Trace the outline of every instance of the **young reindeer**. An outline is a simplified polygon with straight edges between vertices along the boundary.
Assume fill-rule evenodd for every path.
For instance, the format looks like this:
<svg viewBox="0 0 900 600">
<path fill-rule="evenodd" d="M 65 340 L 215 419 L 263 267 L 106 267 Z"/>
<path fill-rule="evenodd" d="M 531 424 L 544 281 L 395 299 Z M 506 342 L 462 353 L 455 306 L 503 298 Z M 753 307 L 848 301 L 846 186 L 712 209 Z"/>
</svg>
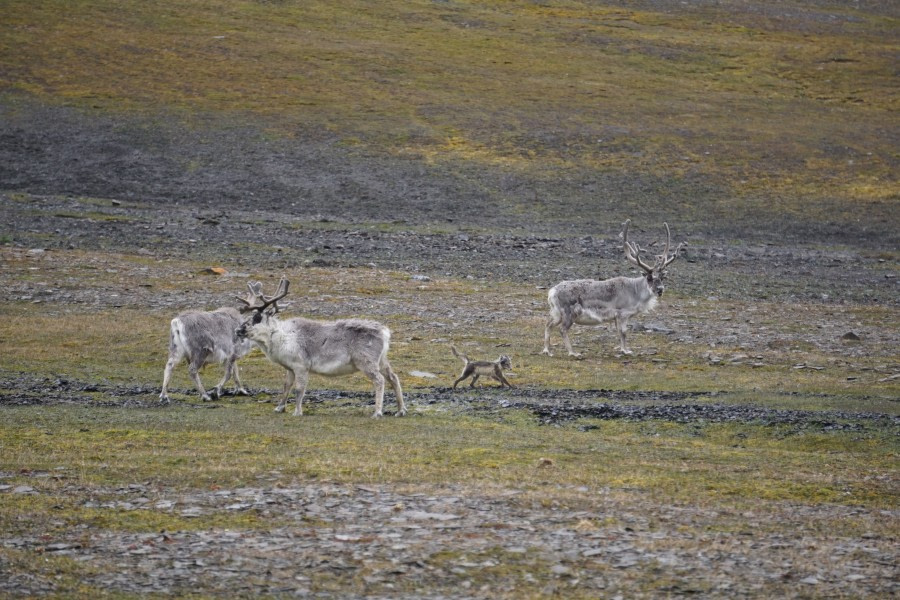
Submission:
<svg viewBox="0 0 900 600">
<path fill-rule="evenodd" d="M 636 314 L 650 312 L 664 292 L 663 280 L 666 273 L 665 269 L 676 259 L 685 242 L 678 245 L 673 254 L 669 257 L 670 233 L 668 225 L 664 223 L 666 234 L 665 247 L 652 266 L 644 262 L 640 255 L 642 250 L 636 243 L 628 241 L 629 218 L 623 225 L 622 236 L 626 260 L 643 270 L 645 274 L 634 278 L 618 277 L 600 281 L 589 279 L 563 281 L 549 290 L 550 317 L 545 325 L 543 353 L 552 356 L 549 346 L 550 328 L 558 325 L 568 355 L 580 358 L 581 354 L 574 351 L 567 333 L 573 324 L 588 325 L 598 325 L 607 320 L 614 320 L 619 336 L 621 353 L 632 354 L 627 345 L 625 336 L 629 319 Z"/>
<path fill-rule="evenodd" d="M 170 325 L 169 355 L 165 368 L 160 401 L 167 404 L 170 400 L 167 392 L 173 369 L 184 360 L 188 361 L 189 373 L 203 401 L 209 401 L 222 395 L 224 385 L 233 375 L 237 388 L 237 394 L 250 395 L 241 382 L 239 376 L 239 369 L 236 361 L 248 353 L 254 345 L 248 340 L 235 340 L 235 332 L 241 324 L 243 319 L 238 310 L 230 307 L 224 307 L 214 311 L 186 311 L 173 318 Z M 225 371 L 222 379 L 212 391 L 212 396 L 206 391 L 198 373 L 203 366 L 211 363 L 224 363 Z M 259 293 L 260 284 L 248 284 L 251 292 L 246 299 L 237 298 L 248 305 L 253 302 Z"/>
<path fill-rule="evenodd" d="M 362 371 L 375 385 L 375 407 L 374 418 L 382 417 L 385 380 L 389 381 L 397 397 L 398 409 L 396 416 L 403 416 L 407 413 L 399 379 L 390 366 L 387 357 L 391 332 L 386 326 L 374 321 L 358 319 L 350 319 L 327 322 L 296 318 L 280 321 L 269 307 L 288 294 L 289 281 L 283 276 L 275 295 L 270 297 L 260 296 L 261 303 L 256 303 L 247 309 L 255 312 L 237 329 L 236 338 L 251 340 L 263 351 L 270 360 L 286 369 L 287 373 L 283 395 L 275 409 L 276 413 L 284 411 L 291 392 L 296 385 L 297 395 L 294 416 L 302 416 L 302 402 L 310 372 L 328 376 L 340 376 Z"/>
<path fill-rule="evenodd" d="M 503 376 L 503 369 L 512 370 L 511 359 L 506 355 L 502 355 L 495 361 L 470 361 L 466 355 L 459 354 L 455 347 L 451 346 L 452 353 L 463 361 L 464 365 L 462 373 L 454 382 L 452 387 L 455 389 L 459 383 L 469 377 L 473 377 L 469 387 L 473 387 L 481 375 L 484 375 L 492 378 L 499 382 L 501 388 L 505 385 L 511 388 L 515 387 Z"/>
</svg>

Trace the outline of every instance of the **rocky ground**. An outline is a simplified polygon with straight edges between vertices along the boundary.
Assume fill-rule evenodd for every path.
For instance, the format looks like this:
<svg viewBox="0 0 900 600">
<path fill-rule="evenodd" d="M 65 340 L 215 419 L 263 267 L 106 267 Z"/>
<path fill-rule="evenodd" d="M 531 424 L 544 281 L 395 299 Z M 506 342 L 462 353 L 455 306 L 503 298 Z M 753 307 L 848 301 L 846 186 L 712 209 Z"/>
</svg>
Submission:
<svg viewBox="0 0 900 600">
<path fill-rule="evenodd" d="M 547 582 L 540 595 L 619 598 L 696 595 L 720 598 L 759 597 L 775 590 L 780 597 L 843 597 L 849 588 L 855 597 L 888 597 L 898 593 L 893 542 L 875 530 L 858 540 L 835 538 L 823 542 L 821 533 L 807 530 L 811 522 L 846 519 L 875 523 L 881 517 L 869 509 L 849 507 L 767 506 L 765 511 L 736 514 L 699 507 L 656 503 L 624 491 L 598 490 L 589 507 L 543 506 L 511 490 L 487 497 L 470 494 L 463 486 L 407 491 L 385 486 L 317 484 L 281 487 L 261 482 L 261 486 L 182 494 L 140 483 L 117 489 L 93 490 L 85 506 L 101 510 L 174 512 L 188 519 L 217 511 L 252 511 L 264 519 L 278 518 L 285 524 L 263 531 L 214 530 L 145 533 L 70 531 L 61 536 L 5 538 L 3 546 L 116 567 L 87 578 L 84 582 L 130 594 L 183 594 L 200 588 L 209 594 L 335 597 L 384 598 L 515 598 L 517 590 L 539 579 Z M 51 578 L 18 574 L 0 583 L 0 592 L 16 596 L 39 595 L 54 590 Z M 640 580 L 648 571 L 667 582 L 641 592 Z M 25 484 L 5 493 L 37 494 Z M 34 477 L 66 477 L 66 472 L 34 473 Z"/>
</svg>

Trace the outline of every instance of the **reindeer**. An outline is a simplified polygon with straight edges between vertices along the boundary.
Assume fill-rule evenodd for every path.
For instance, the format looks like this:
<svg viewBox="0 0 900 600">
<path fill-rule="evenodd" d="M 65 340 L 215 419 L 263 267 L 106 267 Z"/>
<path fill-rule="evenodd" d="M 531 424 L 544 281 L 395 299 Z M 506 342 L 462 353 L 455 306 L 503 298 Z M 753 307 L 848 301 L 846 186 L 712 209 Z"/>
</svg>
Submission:
<svg viewBox="0 0 900 600">
<path fill-rule="evenodd" d="M 589 279 L 563 281 L 549 290 L 550 317 L 545 325 L 543 354 L 552 355 L 549 345 L 551 327 L 558 326 L 568 355 L 580 358 L 581 354 L 574 351 L 567 333 L 573 324 L 588 325 L 598 325 L 607 320 L 614 320 L 619 336 L 621 353 L 631 354 L 625 338 L 628 321 L 632 316 L 653 310 L 664 291 L 663 280 L 666 274 L 665 270 L 677 257 L 686 242 L 679 244 L 674 253 L 669 257 L 670 233 L 668 225 L 664 223 L 666 234 L 665 248 L 651 267 L 640 256 L 642 250 L 637 243 L 627 241 L 630 219 L 623 223 L 622 237 L 626 260 L 643 270 L 645 274 L 634 278 L 616 277 L 601 281 Z"/>
<path fill-rule="evenodd" d="M 298 389 L 294 416 L 302 416 L 302 402 L 310 372 L 328 376 L 340 376 L 362 371 L 375 385 L 375 411 L 372 418 L 382 417 L 385 380 L 389 381 L 397 397 L 398 409 L 396 416 L 405 416 L 407 412 L 399 379 L 390 366 L 387 357 L 391 332 L 386 326 L 374 321 L 358 319 L 350 319 L 326 322 L 297 318 L 281 321 L 269 307 L 288 294 L 289 281 L 283 276 L 275 295 L 270 297 L 259 296 L 260 303 L 256 303 L 248 309 L 255 312 L 237 329 L 236 338 L 251 340 L 262 350 L 271 361 L 285 368 L 287 372 L 283 394 L 274 411 L 284 412 L 290 393 L 294 387 Z"/>
<path fill-rule="evenodd" d="M 249 340 L 236 340 L 234 335 L 243 320 L 239 311 L 230 307 L 224 307 L 211 312 L 203 311 L 186 311 L 173 318 L 170 325 L 169 355 L 165 368 L 160 401 L 167 404 L 170 400 L 167 391 L 173 369 L 184 359 L 188 362 L 190 375 L 203 401 L 221 397 L 224 386 L 233 375 L 237 387 L 236 392 L 245 395 L 250 395 L 241 382 L 236 361 L 245 355 L 252 349 L 253 345 Z M 212 391 L 212 396 L 205 390 L 199 375 L 199 370 L 208 363 L 224 363 L 225 369 L 223 378 Z M 247 298 L 237 298 L 249 306 L 259 294 L 260 283 L 248 284 L 250 292 Z"/>
</svg>

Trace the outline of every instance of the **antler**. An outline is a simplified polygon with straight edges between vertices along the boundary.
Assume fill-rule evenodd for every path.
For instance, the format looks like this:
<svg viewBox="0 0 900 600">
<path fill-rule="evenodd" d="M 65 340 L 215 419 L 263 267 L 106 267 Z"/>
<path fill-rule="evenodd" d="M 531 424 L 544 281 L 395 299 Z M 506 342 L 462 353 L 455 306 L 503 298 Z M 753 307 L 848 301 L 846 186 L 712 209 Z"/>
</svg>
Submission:
<svg viewBox="0 0 900 600">
<path fill-rule="evenodd" d="M 286 296 L 288 292 L 289 282 L 283 275 L 274 296 L 265 296 L 262 292 L 262 285 L 260 281 L 248 283 L 249 293 L 247 298 L 235 297 L 240 301 L 247 305 L 241 309 L 241 312 L 245 312 L 256 311 L 261 312 L 273 305 L 276 312 L 278 311 L 277 301 Z"/>
<path fill-rule="evenodd" d="M 671 257 L 669 257 L 668 252 L 670 245 L 670 233 L 668 224 L 664 223 L 667 236 L 665 249 L 662 255 L 657 259 L 657 263 L 660 267 L 660 269 L 664 269 L 675 260 L 683 247 L 687 245 L 687 242 L 683 242 L 679 243 Z"/>
<path fill-rule="evenodd" d="M 623 238 L 624 251 L 626 260 L 627 260 L 637 266 L 649 273 L 653 271 L 654 267 L 647 265 L 640 257 L 641 250 L 638 244 L 634 242 L 629 242 L 627 238 L 628 230 L 630 223 L 630 218 L 623 223 L 623 231 L 620 237 Z"/>
<path fill-rule="evenodd" d="M 252 311 L 257 301 L 262 300 L 261 282 L 257 281 L 258 282 L 248 282 L 248 286 L 249 292 L 246 297 L 234 296 L 238 300 L 246 305 L 239 310 L 242 312 L 247 312 Z"/>
<path fill-rule="evenodd" d="M 259 312 L 262 312 L 271 305 L 274 305 L 275 311 L 278 312 L 277 301 L 286 296 L 288 292 L 289 282 L 283 275 L 274 296 L 269 297 L 265 296 L 262 297 L 264 305 L 253 308 Z"/>
</svg>

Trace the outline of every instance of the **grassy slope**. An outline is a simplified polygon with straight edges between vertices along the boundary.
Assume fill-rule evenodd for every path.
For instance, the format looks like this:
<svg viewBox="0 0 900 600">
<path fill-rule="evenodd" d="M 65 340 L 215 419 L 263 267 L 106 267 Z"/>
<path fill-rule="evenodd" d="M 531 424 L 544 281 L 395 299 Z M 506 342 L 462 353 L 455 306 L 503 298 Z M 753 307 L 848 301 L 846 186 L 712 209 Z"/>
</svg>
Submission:
<svg viewBox="0 0 900 600">
<path fill-rule="evenodd" d="M 66 2 L 4 1 L 5 24 L 0 33 L 2 88 L 106 110 L 175 111 L 189 116 L 208 111 L 270 117 L 274 132 L 325 127 L 349 142 L 432 161 L 462 161 L 486 167 L 518 169 L 553 177 L 562 169 L 640 170 L 674 177 L 700 175 L 729 185 L 737 197 L 775 190 L 799 202 L 813 193 L 861 203 L 896 199 L 896 136 L 885 126 L 898 106 L 892 85 L 898 19 L 837 5 L 821 11 L 802 2 L 760 4 L 757 11 L 740 3 L 714 12 L 657 13 L 584 3 L 354 2 Z M 790 15 L 797 10 L 811 10 L 818 16 L 795 22 Z"/>
</svg>

